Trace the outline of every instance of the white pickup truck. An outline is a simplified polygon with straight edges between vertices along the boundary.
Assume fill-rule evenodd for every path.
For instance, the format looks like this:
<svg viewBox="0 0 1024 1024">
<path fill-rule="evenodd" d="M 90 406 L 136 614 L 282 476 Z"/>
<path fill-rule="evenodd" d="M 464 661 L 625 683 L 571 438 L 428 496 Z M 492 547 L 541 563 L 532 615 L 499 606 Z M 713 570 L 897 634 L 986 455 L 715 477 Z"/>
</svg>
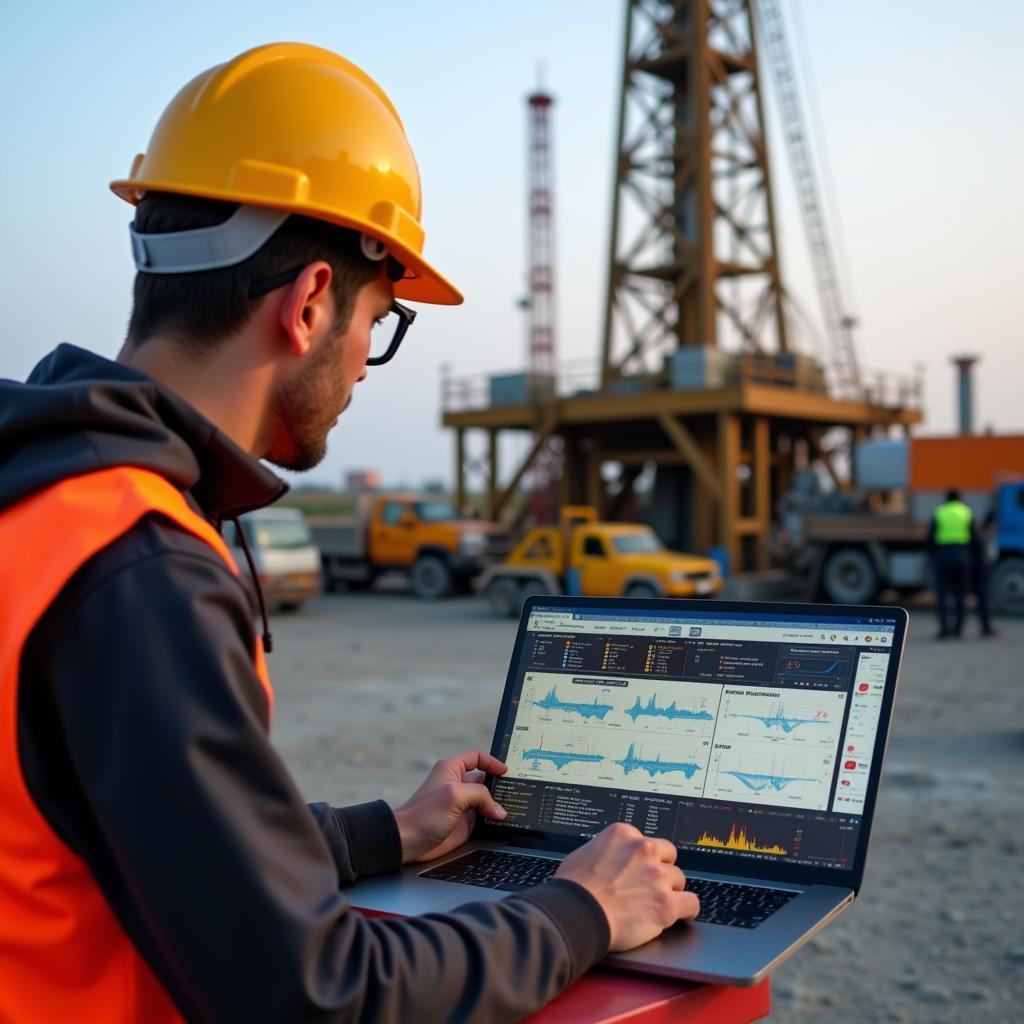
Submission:
<svg viewBox="0 0 1024 1024">
<path fill-rule="evenodd" d="M 321 593 L 321 570 L 320 553 L 313 540 L 302 510 L 290 508 L 267 508 L 244 515 L 240 521 L 251 551 L 266 603 L 287 610 L 297 610 L 303 602 Z M 247 575 L 247 563 L 233 524 L 227 524 L 225 538 L 240 569 Z"/>
</svg>

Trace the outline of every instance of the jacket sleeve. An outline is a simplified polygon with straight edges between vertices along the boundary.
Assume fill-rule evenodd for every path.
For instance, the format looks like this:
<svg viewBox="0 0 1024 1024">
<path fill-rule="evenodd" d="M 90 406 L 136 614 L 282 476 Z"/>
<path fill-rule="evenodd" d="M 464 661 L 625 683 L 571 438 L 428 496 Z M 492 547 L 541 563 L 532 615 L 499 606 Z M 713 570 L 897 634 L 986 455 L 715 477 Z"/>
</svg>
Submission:
<svg viewBox="0 0 1024 1024">
<path fill-rule="evenodd" d="M 334 860 L 339 882 L 344 885 L 371 874 L 397 869 L 403 861 L 400 840 L 392 809 L 383 800 L 347 807 L 334 807 L 325 803 L 310 803 L 308 809 L 319 827 Z"/>
<path fill-rule="evenodd" d="M 368 920 L 351 908 L 338 883 L 373 868 L 397 867 L 401 852 L 393 815 L 382 803 L 341 810 L 306 805 L 266 735 L 266 700 L 252 666 L 253 628 L 241 584 L 214 556 L 178 550 L 142 555 L 90 584 L 35 640 L 31 681 L 22 673 L 19 686 L 44 687 L 57 721 L 74 785 L 30 788 L 51 824 L 85 861 L 132 941 L 190 1020 L 219 1022 L 263 1020 L 492 1021 L 518 1019 L 536 1010 L 606 953 L 609 927 L 599 906 L 581 886 L 558 880 L 499 902 L 468 905 L 448 914 L 401 920 Z"/>
</svg>

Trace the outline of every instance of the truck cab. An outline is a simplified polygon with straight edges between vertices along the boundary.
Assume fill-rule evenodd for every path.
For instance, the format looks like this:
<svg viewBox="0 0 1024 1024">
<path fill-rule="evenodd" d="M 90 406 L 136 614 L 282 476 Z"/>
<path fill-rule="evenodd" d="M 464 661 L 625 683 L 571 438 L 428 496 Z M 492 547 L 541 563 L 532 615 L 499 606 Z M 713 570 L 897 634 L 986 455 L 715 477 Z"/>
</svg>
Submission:
<svg viewBox="0 0 1024 1024">
<path fill-rule="evenodd" d="M 646 525 L 598 522 L 596 510 L 585 506 L 569 506 L 563 509 L 561 525 L 536 527 L 528 533 L 505 562 L 486 571 L 481 584 L 496 616 L 518 615 L 525 598 L 534 594 L 579 594 L 587 596 L 672 597 L 707 597 L 720 592 L 723 583 L 717 562 L 709 558 L 670 551 Z"/>
<path fill-rule="evenodd" d="M 349 589 L 365 589 L 384 573 L 400 572 L 407 574 L 417 595 L 426 599 L 438 599 L 453 591 L 470 592 L 473 582 L 489 562 L 502 558 L 508 551 L 508 532 L 494 523 L 460 517 L 450 503 L 436 495 L 407 492 L 385 492 L 361 496 L 353 517 L 316 517 L 311 520 L 314 536 L 321 549 L 325 585 L 331 590 L 337 582 L 345 582 Z"/>
<path fill-rule="evenodd" d="M 494 540 L 504 535 L 493 523 L 461 518 L 449 502 L 432 495 L 395 494 L 380 497 L 374 504 L 369 521 L 368 551 L 371 564 L 380 569 L 408 570 L 414 589 L 418 595 L 429 599 L 442 596 L 452 589 L 468 593 L 474 578 L 483 570 L 486 557 L 493 553 Z"/>
<path fill-rule="evenodd" d="M 717 562 L 704 557 L 673 552 L 667 549 L 650 527 L 636 524 L 595 523 L 574 529 L 568 569 L 570 585 L 584 595 L 621 595 L 639 597 L 704 597 L 718 592 L 722 585 Z"/>
<path fill-rule="evenodd" d="M 1024 480 L 1003 483 L 997 490 L 993 517 L 995 532 L 989 541 L 990 559 L 994 564 L 990 581 L 990 595 L 998 609 L 1012 615 L 1024 615 Z"/>
</svg>

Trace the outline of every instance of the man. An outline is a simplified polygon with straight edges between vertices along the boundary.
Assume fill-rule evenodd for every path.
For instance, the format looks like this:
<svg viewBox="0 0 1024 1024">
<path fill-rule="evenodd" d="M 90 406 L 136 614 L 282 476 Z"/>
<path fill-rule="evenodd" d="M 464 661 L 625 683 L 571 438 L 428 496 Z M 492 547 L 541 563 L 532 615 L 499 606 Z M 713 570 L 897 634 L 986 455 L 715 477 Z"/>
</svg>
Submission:
<svg viewBox="0 0 1024 1024">
<path fill-rule="evenodd" d="M 479 779 L 506 767 L 480 750 L 441 760 L 409 801 L 393 810 L 380 801 L 347 809 L 305 804 L 267 737 L 272 694 L 263 656 L 270 632 L 257 637 L 247 591 L 218 533 L 220 523 L 275 500 L 286 488 L 258 459 L 301 471 L 322 459 L 328 434 L 367 368 L 391 360 L 413 316 L 395 297 L 434 303 L 461 302 L 459 292 L 423 258 L 418 171 L 398 115 L 376 83 L 348 61 L 315 47 L 287 44 L 258 48 L 196 77 L 171 103 L 129 177 L 111 187 L 138 206 L 131 235 L 138 273 L 127 339 L 116 363 L 63 344 L 36 368 L 25 385 L 0 382 L 0 1020 L 75 1021 L 504 1020 L 532 1013 L 612 949 L 631 948 L 698 910 L 669 844 L 616 825 L 566 859 L 553 882 L 507 899 L 409 921 L 366 921 L 346 902 L 342 886 L 359 876 L 439 856 L 466 840 L 475 814 L 504 815 Z M 390 318 L 396 326 L 378 345 L 377 332 Z"/>
<path fill-rule="evenodd" d="M 959 490 L 951 489 L 946 492 L 946 501 L 935 509 L 929 529 L 928 545 L 932 553 L 936 584 L 936 593 L 939 624 L 938 640 L 959 636 L 962 632 L 966 591 L 970 582 L 973 565 L 973 553 L 981 544 L 975 528 L 971 508 L 961 501 Z M 954 610 L 952 624 L 949 618 L 949 598 L 953 598 Z"/>
</svg>

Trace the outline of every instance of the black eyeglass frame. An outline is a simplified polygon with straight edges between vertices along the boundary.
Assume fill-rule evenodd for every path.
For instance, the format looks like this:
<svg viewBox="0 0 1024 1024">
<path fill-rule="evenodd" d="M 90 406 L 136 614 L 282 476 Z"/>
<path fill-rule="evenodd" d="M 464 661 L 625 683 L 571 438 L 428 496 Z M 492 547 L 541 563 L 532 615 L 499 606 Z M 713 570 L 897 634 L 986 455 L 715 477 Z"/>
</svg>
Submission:
<svg viewBox="0 0 1024 1024">
<path fill-rule="evenodd" d="M 397 315 L 399 319 L 395 332 L 384 354 L 377 357 L 368 357 L 365 363 L 369 366 L 378 366 L 389 362 L 395 355 L 405 335 L 417 316 L 417 311 L 395 300 L 388 311 Z M 251 284 L 248 293 L 249 299 L 256 299 L 295 280 L 303 268 L 296 268 Z M 389 278 L 394 279 L 389 272 Z"/>
<path fill-rule="evenodd" d="M 417 316 L 417 311 L 397 301 L 393 301 L 388 311 L 398 316 L 399 320 L 394 333 L 384 354 L 377 357 L 367 357 L 366 366 L 378 366 L 389 362 L 395 355 L 405 335 Z"/>
</svg>

